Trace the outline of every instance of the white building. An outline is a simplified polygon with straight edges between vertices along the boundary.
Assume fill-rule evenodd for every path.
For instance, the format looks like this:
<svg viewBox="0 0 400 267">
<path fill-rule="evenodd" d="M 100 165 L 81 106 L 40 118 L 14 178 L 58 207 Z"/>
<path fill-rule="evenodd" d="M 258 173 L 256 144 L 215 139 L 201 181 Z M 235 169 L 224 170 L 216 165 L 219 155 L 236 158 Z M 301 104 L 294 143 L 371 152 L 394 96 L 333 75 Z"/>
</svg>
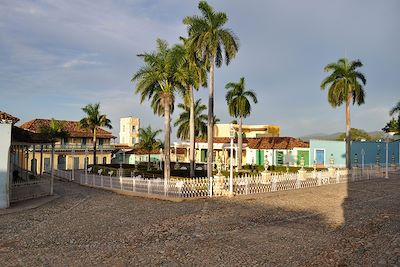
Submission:
<svg viewBox="0 0 400 267">
<path fill-rule="evenodd" d="M 119 139 L 119 143 L 127 145 L 131 147 L 135 144 L 139 142 L 139 137 L 140 119 L 135 117 L 128 117 L 124 118 L 120 118 L 120 126 Z"/>
</svg>

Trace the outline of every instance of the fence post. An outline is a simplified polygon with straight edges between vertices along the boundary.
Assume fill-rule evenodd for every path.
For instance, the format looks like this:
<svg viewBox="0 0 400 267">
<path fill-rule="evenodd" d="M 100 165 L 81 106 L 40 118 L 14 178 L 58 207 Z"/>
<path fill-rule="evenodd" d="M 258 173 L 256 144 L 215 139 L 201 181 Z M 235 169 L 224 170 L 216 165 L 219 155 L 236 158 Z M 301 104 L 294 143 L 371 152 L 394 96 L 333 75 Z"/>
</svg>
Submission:
<svg viewBox="0 0 400 267">
<path fill-rule="evenodd" d="M 111 175 L 110 177 L 110 187 L 112 190 L 113 186 L 113 179 Z"/>
<path fill-rule="evenodd" d="M 120 189 L 123 190 L 123 179 L 124 178 L 120 177 Z"/>
<path fill-rule="evenodd" d="M 135 189 L 135 180 L 132 176 L 132 188 L 133 192 L 137 191 Z"/>
<path fill-rule="evenodd" d="M 299 189 L 301 186 L 301 181 L 299 173 L 297 173 L 296 180 L 296 189 Z"/>
<path fill-rule="evenodd" d="M 336 183 L 340 183 L 340 175 L 339 170 L 336 169 Z"/>
<path fill-rule="evenodd" d="M 322 182 L 322 176 L 320 171 L 317 176 L 317 186 L 321 186 Z"/>
<path fill-rule="evenodd" d="M 249 176 L 248 174 L 245 174 L 245 178 L 246 184 L 245 182 L 246 188 L 246 195 L 249 194 L 249 187 L 248 189 L 249 179 L 248 180 Z"/>
<path fill-rule="evenodd" d="M 147 180 L 148 194 L 150 194 L 151 190 L 151 180 L 149 180 L 151 179 Z"/>
<path fill-rule="evenodd" d="M 101 186 L 103 189 L 104 185 L 103 187 L 104 184 L 103 179 L 104 181 L 103 176 L 102 174 L 101 176 Z"/>
<path fill-rule="evenodd" d="M 212 175 L 209 179 L 209 197 L 212 197 L 213 195 L 213 191 L 212 193 L 213 187 L 213 177 Z"/>
<path fill-rule="evenodd" d="M 276 175 L 274 174 L 272 175 L 271 184 L 271 191 L 277 191 L 277 186 Z"/>
</svg>

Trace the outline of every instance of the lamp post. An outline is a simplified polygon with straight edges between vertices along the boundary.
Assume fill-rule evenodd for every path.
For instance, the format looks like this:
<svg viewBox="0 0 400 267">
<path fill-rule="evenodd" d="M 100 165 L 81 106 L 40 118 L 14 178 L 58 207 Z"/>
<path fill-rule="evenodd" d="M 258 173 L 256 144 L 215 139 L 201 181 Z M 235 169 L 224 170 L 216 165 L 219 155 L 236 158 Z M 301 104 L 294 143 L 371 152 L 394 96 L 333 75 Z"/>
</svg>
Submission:
<svg viewBox="0 0 400 267">
<path fill-rule="evenodd" d="M 160 150 L 160 161 L 159 159 L 160 170 L 162 170 L 162 166 L 163 156 L 163 151 L 161 147 Z"/>
<path fill-rule="evenodd" d="M 230 126 L 230 178 L 229 191 L 232 196 L 233 193 L 233 140 L 235 136 L 235 130 L 232 124 Z"/>
</svg>

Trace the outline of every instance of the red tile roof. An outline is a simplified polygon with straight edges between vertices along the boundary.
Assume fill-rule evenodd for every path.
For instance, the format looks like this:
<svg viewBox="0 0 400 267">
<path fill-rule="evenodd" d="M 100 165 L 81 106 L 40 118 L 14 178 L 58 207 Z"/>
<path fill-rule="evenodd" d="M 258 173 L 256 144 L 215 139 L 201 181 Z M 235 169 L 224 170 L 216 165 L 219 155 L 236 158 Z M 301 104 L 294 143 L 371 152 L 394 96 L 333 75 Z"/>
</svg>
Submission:
<svg viewBox="0 0 400 267">
<path fill-rule="evenodd" d="M 282 149 L 303 148 L 309 148 L 309 143 L 304 142 L 298 139 L 291 137 L 260 137 L 258 138 L 243 138 L 243 144 L 247 144 L 249 148 L 254 149 Z M 213 141 L 216 143 L 226 143 L 226 144 L 230 143 L 230 137 L 215 137 Z M 207 138 L 198 138 L 195 142 L 207 143 Z M 233 142 L 237 143 L 237 137 Z"/>
<path fill-rule="evenodd" d="M 249 139 L 248 146 L 249 148 L 254 149 L 283 149 L 304 148 L 309 148 L 309 143 L 304 142 L 292 137 L 266 137 L 262 138 L 253 138 Z"/>
<path fill-rule="evenodd" d="M 5 112 L 0 111 L 0 121 L 11 121 L 13 125 L 19 121 L 19 118 L 13 116 Z"/>
<path fill-rule="evenodd" d="M 148 155 L 149 154 L 147 150 L 139 148 L 135 148 L 131 150 L 126 152 L 126 154 L 145 155 Z M 160 150 L 158 149 L 154 149 L 149 153 L 151 154 L 155 154 L 159 155 L 160 154 Z"/>
<path fill-rule="evenodd" d="M 50 144 L 51 140 L 47 138 L 43 135 L 39 133 L 35 133 L 27 130 L 25 130 L 16 126 L 12 126 L 12 142 L 15 143 L 19 143 L 40 144 Z"/>
<path fill-rule="evenodd" d="M 63 122 L 65 126 L 64 130 L 68 132 L 70 137 L 85 137 L 92 138 L 93 136 L 92 132 L 88 129 L 85 129 L 79 128 L 79 122 L 75 121 L 69 121 L 61 120 L 61 122 Z M 50 121 L 51 120 L 45 119 L 33 119 L 33 120 L 26 122 L 20 126 L 22 128 L 33 132 L 38 133 L 41 125 L 48 125 Z M 111 132 L 109 132 L 103 129 L 98 127 L 97 130 L 97 138 L 114 138 L 114 137 Z"/>
</svg>

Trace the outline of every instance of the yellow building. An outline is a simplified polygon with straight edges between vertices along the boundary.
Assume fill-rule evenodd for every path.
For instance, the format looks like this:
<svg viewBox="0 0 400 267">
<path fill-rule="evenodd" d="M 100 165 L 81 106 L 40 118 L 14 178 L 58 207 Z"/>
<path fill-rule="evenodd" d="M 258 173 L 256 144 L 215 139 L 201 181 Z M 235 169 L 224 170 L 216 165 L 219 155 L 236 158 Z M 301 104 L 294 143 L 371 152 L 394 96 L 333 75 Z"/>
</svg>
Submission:
<svg viewBox="0 0 400 267">
<path fill-rule="evenodd" d="M 139 142 L 139 137 L 140 119 L 135 117 L 127 117 L 125 118 L 120 118 L 120 123 L 119 142 L 120 144 L 124 144 L 130 146 L 128 147 L 133 147 L 134 145 L 135 144 Z"/>
<path fill-rule="evenodd" d="M 67 138 L 60 139 L 55 142 L 55 146 L 54 169 L 64 170 L 79 169 L 84 169 L 87 164 L 93 164 L 93 135 L 90 130 L 78 128 L 78 121 L 62 121 L 64 124 L 64 129 L 68 134 Z M 107 164 L 111 163 L 112 153 L 114 149 L 114 145 L 111 144 L 111 139 L 115 138 L 112 133 L 98 127 L 97 132 L 97 142 L 96 146 L 97 150 L 96 156 L 98 164 Z M 50 170 L 51 164 L 51 151 L 52 149 L 50 145 L 38 146 L 31 147 L 31 150 L 36 152 L 36 157 L 34 153 L 28 153 L 29 169 L 33 171 L 34 167 L 31 166 L 36 166 L 36 172 L 40 174 L 43 169 L 45 171 Z M 43 119 L 36 119 L 23 123 L 20 127 L 31 132 L 38 133 L 41 125 L 48 125 L 51 120 Z M 43 151 L 42 157 L 38 157 L 41 151 Z"/>
<path fill-rule="evenodd" d="M 248 138 L 269 137 L 279 137 L 280 133 L 280 126 L 274 125 L 242 125 L 243 137 L 244 138 Z M 230 137 L 230 130 L 231 124 L 215 124 L 214 129 L 214 137 Z M 238 124 L 233 124 L 234 128 L 236 132 L 240 129 Z"/>
</svg>

